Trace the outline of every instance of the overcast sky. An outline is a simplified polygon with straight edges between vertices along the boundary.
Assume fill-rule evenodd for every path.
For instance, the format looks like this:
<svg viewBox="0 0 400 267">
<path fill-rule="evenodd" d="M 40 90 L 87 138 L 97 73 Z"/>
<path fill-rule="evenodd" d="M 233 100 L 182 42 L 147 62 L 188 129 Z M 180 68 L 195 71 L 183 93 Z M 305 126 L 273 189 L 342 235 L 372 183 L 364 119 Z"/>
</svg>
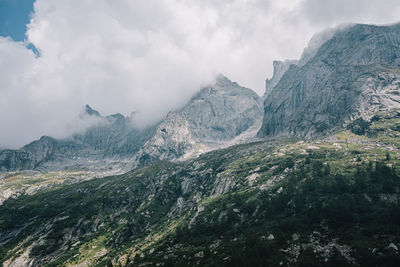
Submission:
<svg viewBox="0 0 400 267">
<path fill-rule="evenodd" d="M 133 111 L 137 112 L 136 122 L 140 125 L 150 124 L 163 117 L 168 111 L 182 106 L 200 87 L 212 82 L 218 72 L 262 95 L 264 91 L 265 79 L 271 76 L 273 59 L 298 58 L 312 35 L 326 28 L 345 23 L 362 23 L 385 24 L 397 22 L 400 18 L 400 1 L 396 0 L 186 0 L 84 0 L 77 1 L 65 0 L 37 0 L 27 29 L 25 42 L 17 42 L 10 38 L 0 36 L 0 147 L 16 148 L 45 134 L 57 137 L 65 137 L 76 131 L 78 126 L 74 122 L 86 103 L 104 114 L 119 112 L 128 115 Z M 41 54 L 37 57 L 26 47 L 31 42 Z"/>
</svg>

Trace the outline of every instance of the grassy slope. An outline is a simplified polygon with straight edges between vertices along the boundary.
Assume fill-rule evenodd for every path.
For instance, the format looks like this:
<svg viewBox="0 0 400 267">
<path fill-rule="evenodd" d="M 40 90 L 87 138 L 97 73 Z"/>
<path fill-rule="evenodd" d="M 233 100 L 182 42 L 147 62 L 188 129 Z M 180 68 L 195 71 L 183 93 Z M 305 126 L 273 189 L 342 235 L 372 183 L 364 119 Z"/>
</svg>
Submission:
<svg viewBox="0 0 400 267">
<path fill-rule="evenodd" d="M 395 248 L 389 244 L 400 245 L 400 210 L 398 205 L 400 181 L 397 171 L 400 167 L 398 133 L 394 128 L 400 122 L 399 118 L 382 118 L 369 127 L 367 137 L 343 131 L 328 139 L 309 142 L 297 142 L 292 140 L 247 144 L 208 153 L 194 160 L 178 164 L 159 162 L 147 168 L 136 170 L 123 175 L 88 181 L 6 201 L 0 208 L 0 258 L 3 262 L 28 256 L 39 266 L 76 265 L 153 265 L 158 262 L 164 265 L 239 266 L 276 265 L 289 266 L 347 266 L 396 266 L 400 259 Z"/>
</svg>

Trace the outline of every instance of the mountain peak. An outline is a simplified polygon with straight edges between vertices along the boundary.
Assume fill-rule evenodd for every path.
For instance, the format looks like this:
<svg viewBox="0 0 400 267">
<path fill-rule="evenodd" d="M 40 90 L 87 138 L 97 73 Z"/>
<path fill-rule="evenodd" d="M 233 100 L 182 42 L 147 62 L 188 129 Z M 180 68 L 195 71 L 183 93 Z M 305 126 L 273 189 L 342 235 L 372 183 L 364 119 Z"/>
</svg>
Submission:
<svg viewBox="0 0 400 267">
<path fill-rule="evenodd" d="M 272 90 L 278 83 L 284 74 L 289 68 L 292 64 L 296 65 L 300 62 L 297 60 L 285 60 L 283 61 L 275 60 L 274 59 L 273 64 L 274 69 L 272 78 L 266 80 L 266 90 L 264 94 L 264 97 L 268 97 Z"/>
<path fill-rule="evenodd" d="M 225 76 L 221 74 L 219 74 L 216 79 L 214 88 L 215 87 L 223 88 L 223 89 L 232 87 L 232 85 L 236 86 L 240 86 L 235 82 L 233 82 Z"/>
<path fill-rule="evenodd" d="M 92 108 L 87 104 L 86 103 L 85 110 L 86 114 L 91 115 L 89 116 L 94 116 L 101 117 L 100 113 Z"/>
<path fill-rule="evenodd" d="M 125 119 L 125 116 L 120 113 L 115 113 L 117 114 L 113 114 L 106 117 L 110 117 L 115 119 L 121 121 Z"/>
<path fill-rule="evenodd" d="M 49 136 L 43 135 L 45 136 L 41 136 L 40 139 L 40 141 L 45 142 L 53 141 L 55 139 Z"/>
<path fill-rule="evenodd" d="M 304 53 L 299 64 L 288 68 L 270 92 L 264 103 L 264 115 L 263 124 L 259 132 L 259 136 L 281 136 L 314 138 L 319 135 L 334 131 L 359 116 L 366 118 L 373 116 L 376 112 L 400 108 L 399 94 L 396 90 L 400 81 L 400 74 L 397 69 L 400 64 L 400 29 L 399 25 L 389 26 L 377 26 L 360 24 L 339 28 L 333 32 L 327 32 L 324 36 L 315 38 Z"/>
</svg>

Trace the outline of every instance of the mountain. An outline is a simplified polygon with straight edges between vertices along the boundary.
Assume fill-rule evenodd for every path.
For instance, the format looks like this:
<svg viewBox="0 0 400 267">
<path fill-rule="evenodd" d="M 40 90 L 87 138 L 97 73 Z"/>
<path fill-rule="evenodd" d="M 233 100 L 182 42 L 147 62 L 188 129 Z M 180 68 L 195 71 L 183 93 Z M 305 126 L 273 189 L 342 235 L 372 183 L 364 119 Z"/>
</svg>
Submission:
<svg viewBox="0 0 400 267">
<path fill-rule="evenodd" d="M 278 83 L 282 77 L 283 75 L 289 68 L 292 64 L 296 65 L 298 64 L 298 60 L 287 60 L 283 61 L 274 61 L 273 64 L 274 70 L 272 78 L 266 80 L 266 90 L 264 96 L 265 99 L 269 96 L 273 89 Z"/>
<path fill-rule="evenodd" d="M 99 112 L 95 111 L 88 106 L 86 106 L 86 114 L 93 117 L 94 116 L 100 119 L 99 121 L 82 133 L 73 135 L 72 138 L 75 142 L 84 144 L 88 146 L 93 150 L 99 153 L 104 157 L 119 157 L 121 158 L 130 157 L 139 150 L 149 137 L 154 129 L 154 126 L 148 128 L 142 129 L 135 126 L 132 117 L 126 117 L 119 113 L 102 117 Z"/>
<path fill-rule="evenodd" d="M 217 79 L 214 85 L 202 88 L 183 108 L 176 112 L 170 112 L 164 121 L 159 124 L 154 134 L 144 145 L 137 155 L 135 161 L 140 167 L 145 163 L 160 159 L 167 160 L 186 159 L 194 155 L 198 155 L 204 152 L 251 140 L 255 135 L 261 125 L 262 115 L 262 106 L 261 99 L 256 93 L 249 89 L 240 86 L 236 83 L 221 75 Z"/>
<path fill-rule="evenodd" d="M 387 26 L 351 25 L 326 32 L 313 38 L 300 60 L 275 63 L 276 70 L 269 84 L 273 89 L 265 98 L 263 119 L 260 98 L 250 90 L 242 87 L 221 75 L 213 85 L 203 88 L 181 109 L 170 113 L 159 123 L 145 130 L 134 128 L 130 119 L 118 114 L 104 117 L 88 106 L 84 115 L 97 122 L 85 132 L 65 140 L 44 137 L 16 151 L 0 150 L 3 162 L 19 168 L 26 166 L 38 169 L 72 160 L 80 166 L 96 166 L 105 170 L 111 167 L 123 170 L 121 164 L 131 170 L 123 174 L 94 179 L 94 171 L 72 169 L 42 173 L 34 171 L 0 173 L 0 265 L 5 266 L 310 266 L 398 266 L 400 261 L 400 134 L 399 25 Z M 253 137 L 263 121 L 258 133 L 263 139 Z"/>
<path fill-rule="evenodd" d="M 260 97 L 252 91 L 239 85 L 221 75 L 216 78 L 215 84 L 202 88 L 182 109 L 169 113 L 163 121 L 144 129 L 139 128 L 134 126 L 134 118 L 126 117 L 119 113 L 107 116 L 103 116 L 87 104 L 83 116 L 86 120 L 95 121 L 87 130 L 63 140 L 59 140 L 49 137 L 44 137 L 18 150 L 8 150 L 0 151 L 0 171 L 10 171 L 30 169 L 47 171 L 54 170 L 87 168 L 109 174 L 111 170 L 116 173 L 126 171 L 132 168 L 145 165 L 158 160 L 182 160 L 215 149 L 247 141 L 254 137 L 261 124 L 262 116 L 262 105 Z"/>
<path fill-rule="evenodd" d="M 58 161 L 74 157 L 75 151 L 82 150 L 83 147 L 75 142 L 58 140 L 47 136 L 43 136 L 38 140 L 31 143 L 18 150 L 6 150 L 0 151 L 0 170 L 2 171 L 24 169 L 34 169 L 46 162 L 53 161 Z"/>
<path fill-rule="evenodd" d="M 329 39 L 322 43 L 320 47 L 306 50 L 298 64 L 291 64 L 266 99 L 264 105 L 264 117 L 262 126 L 257 136 L 261 137 L 282 136 L 312 138 L 333 131 L 346 125 L 358 117 L 368 120 L 378 112 L 400 108 L 400 94 L 399 90 L 400 80 L 399 66 L 400 62 L 400 25 L 386 26 L 360 25 L 353 25 L 338 29 L 335 33 L 328 34 Z"/>
<path fill-rule="evenodd" d="M 120 114 L 109 115 L 105 117 L 101 116 L 99 112 L 87 105 L 85 112 L 82 116 L 86 119 L 94 119 L 95 123 L 91 126 L 83 133 L 74 135 L 68 138 L 62 140 L 44 136 L 37 140 L 17 150 L 6 150 L 0 151 L 0 171 L 33 170 L 48 171 L 61 170 L 71 168 L 77 169 L 88 168 L 101 172 L 112 170 L 116 172 L 122 171 L 126 162 L 142 146 L 153 129 L 139 129 L 134 127 L 130 119 Z"/>
</svg>

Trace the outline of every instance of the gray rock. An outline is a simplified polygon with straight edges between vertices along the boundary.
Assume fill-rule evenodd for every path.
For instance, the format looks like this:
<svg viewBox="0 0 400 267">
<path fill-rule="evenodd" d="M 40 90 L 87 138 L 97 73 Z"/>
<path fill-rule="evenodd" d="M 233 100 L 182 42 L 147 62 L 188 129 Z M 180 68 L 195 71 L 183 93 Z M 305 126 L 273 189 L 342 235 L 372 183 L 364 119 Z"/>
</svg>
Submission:
<svg viewBox="0 0 400 267">
<path fill-rule="evenodd" d="M 196 150 L 196 142 L 193 137 L 187 120 L 183 114 L 178 112 L 170 112 L 164 121 L 159 124 L 156 130 L 149 140 L 146 141 L 146 142 L 135 157 L 135 163 L 140 166 L 143 166 L 157 160 L 175 160 L 183 157 L 190 151 Z"/>
<path fill-rule="evenodd" d="M 259 96 L 251 90 L 240 86 L 236 83 L 221 75 L 217 79 L 216 84 L 204 88 L 196 95 L 192 99 L 181 111 L 186 116 L 195 137 L 204 142 L 210 141 L 210 142 L 230 140 L 239 135 L 251 127 L 262 115 L 261 101 Z"/>
<path fill-rule="evenodd" d="M 71 141 L 61 141 L 47 136 L 43 136 L 38 140 L 27 145 L 18 150 L 5 150 L 0 153 L 0 170 L 4 171 L 26 169 L 34 169 L 44 162 L 51 161 L 62 160 L 66 157 L 73 157 L 76 151 L 83 150 L 83 145 L 81 145 Z"/>
<path fill-rule="evenodd" d="M 85 167 L 107 169 L 112 168 L 115 164 L 115 160 L 126 160 L 134 155 L 146 141 L 154 130 L 153 128 L 145 129 L 144 130 L 135 128 L 130 119 L 120 114 L 116 114 L 105 117 L 101 116 L 99 112 L 86 105 L 86 113 L 81 116 L 93 116 L 98 118 L 98 122 L 83 133 L 74 135 L 66 139 L 60 140 L 45 136 L 17 150 L 6 150 L 0 151 L 0 171 L 10 171 L 32 169 L 48 171 L 51 170 L 58 170 L 66 168 L 87 168 Z M 104 161 L 110 161 L 110 166 Z"/>
<path fill-rule="evenodd" d="M 203 88 L 180 110 L 169 113 L 165 119 L 159 123 L 145 129 L 136 128 L 131 117 L 126 117 L 121 114 L 115 114 L 104 117 L 97 111 L 86 104 L 84 116 L 94 118 L 98 121 L 84 132 L 63 140 L 59 140 L 49 137 L 44 137 L 18 150 L 0 150 L 0 171 L 11 171 L 27 169 L 46 170 L 56 170 L 66 168 L 95 168 L 103 172 L 114 169 L 116 173 L 126 171 L 132 167 L 143 166 L 158 160 L 180 160 L 189 158 L 211 150 L 246 141 L 255 136 L 254 128 L 260 128 L 262 117 L 262 102 L 259 96 L 251 90 L 240 86 L 221 75 L 217 79 L 214 85 Z"/>
<path fill-rule="evenodd" d="M 266 90 L 264 96 L 265 99 L 269 96 L 273 89 L 278 83 L 284 74 L 289 68 L 292 64 L 296 65 L 300 62 L 297 60 L 286 60 L 284 61 L 274 61 L 273 64 L 274 69 L 273 76 L 271 79 L 267 79 L 266 82 Z"/>
<path fill-rule="evenodd" d="M 316 53 L 307 53 L 309 59 L 301 61 L 302 65 L 291 65 L 279 81 L 265 101 L 263 125 L 258 133 L 259 137 L 272 136 L 305 137 L 312 138 L 332 131 L 343 126 L 357 117 L 369 118 L 379 110 L 386 110 L 400 107 L 399 88 L 400 75 L 399 70 L 400 46 L 400 25 L 388 26 L 354 25 L 337 31 L 332 37 L 318 48 Z"/>
</svg>

